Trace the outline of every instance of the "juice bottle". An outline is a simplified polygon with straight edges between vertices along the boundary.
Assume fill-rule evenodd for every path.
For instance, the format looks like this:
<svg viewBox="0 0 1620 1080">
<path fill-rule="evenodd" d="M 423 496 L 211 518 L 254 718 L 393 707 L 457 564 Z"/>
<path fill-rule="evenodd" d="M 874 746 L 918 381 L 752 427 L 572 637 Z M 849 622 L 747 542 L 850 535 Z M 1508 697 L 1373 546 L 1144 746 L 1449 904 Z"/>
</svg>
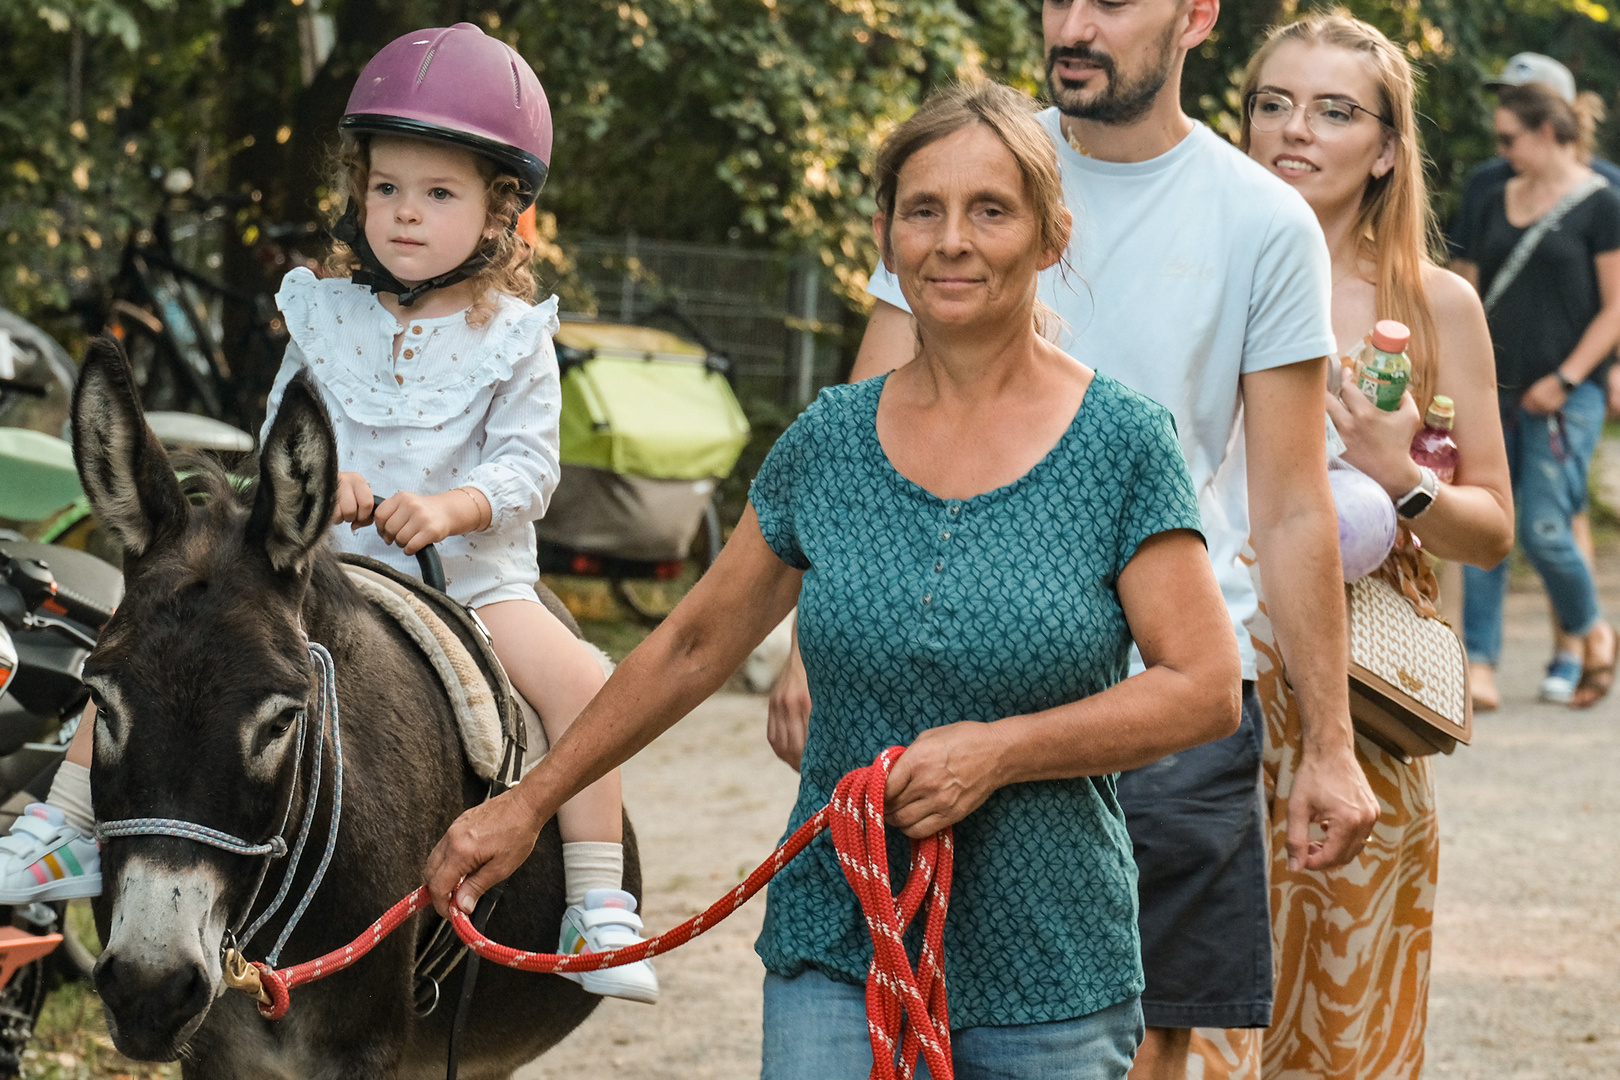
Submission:
<svg viewBox="0 0 1620 1080">
<path fill-rule="evenodd" d="M 1455 415 L 1454 402 L 1448 397 L 1436 394 L 1427 412 L 1424 428 L 1416 434 L 1411 444 L 1410 453 L 1413 460 L 1419 464 L 1433 469 L 1441 481 L 1447 483 L 1453 482 L 1459 457 L 1459 450 L 1451 434 Z"/>
<path fill-rule="evenodd" d="M 1380 320 L 1375 326 L 1369 339 L 1358 347 L 1354 355 L 1356 380 L 1364 395 L 1379 408 L 1386 411 L 1397 411 L 1410 378 L 1411 364 L 1404 351 L 1410 339 L 1410 331 L 1405 325 L 1393 320 Z"/>
</svg>

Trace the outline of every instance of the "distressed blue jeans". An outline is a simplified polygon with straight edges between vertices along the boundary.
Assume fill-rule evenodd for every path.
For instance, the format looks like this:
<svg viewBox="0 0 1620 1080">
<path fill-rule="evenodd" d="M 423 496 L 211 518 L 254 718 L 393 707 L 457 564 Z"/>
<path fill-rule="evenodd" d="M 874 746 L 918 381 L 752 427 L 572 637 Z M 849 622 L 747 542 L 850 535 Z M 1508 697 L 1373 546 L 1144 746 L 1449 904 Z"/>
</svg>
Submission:
<svg viewBox="0 0 1620 1080">
<path fill-rule="evenodd" d="M 1603 390 L 1592 382 L 1583 382 L 1572 392 L 1561 411 L 1562 418 L 1535 415 L 1520 408 L 1504 432 L 1517 519 L 1517 540 L 1543 583 L 1560 627 L 1567 633 L 1581 636 L 1591 631 L 1603 617 L 1592 572 L 1575 543 L 1570 527 L 1571 516 L 1586 506 L 1588 470 L 1602 430 L 1606 407 Z M 1464 634 L 1470 660 L 1495 665 L 1502 646 L 1502 610 L 1508 575 L 1508 559 L 1489 572 L 1465 565 Z"/>
<path fill-rule="evenodd" d="M 952 1031 L 952 1058 L 958 1080 L 1124 1080 L 1145 1032 L 1139 1000 L 1134 998 L 1086 1016 L 1064 1021 L 995 1027 L 972 1027 Z M 762 1080 L 866 1080 L 873 1067 L 863 987 L 836 981 L 813 970 L 791 978 L 767 973 L 764 986 Z M 917 1080 L 929 1080 L 930 1072 L 919 1057 Z"/>
</svg>

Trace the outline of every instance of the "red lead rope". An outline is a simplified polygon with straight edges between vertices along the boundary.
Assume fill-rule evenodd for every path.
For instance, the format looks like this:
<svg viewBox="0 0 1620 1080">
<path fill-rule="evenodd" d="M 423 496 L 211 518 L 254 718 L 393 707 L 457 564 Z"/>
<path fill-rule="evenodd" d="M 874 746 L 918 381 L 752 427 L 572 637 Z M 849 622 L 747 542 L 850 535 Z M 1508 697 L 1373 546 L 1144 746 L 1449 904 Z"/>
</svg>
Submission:
<svg viewBox="0 0 1620 1080">
<path fill-rule="evenodd" d="M 574 955 L 529 952 L 500 944 L 484 936 L 458 907 L 452 909 L 451 921 L 459 937 L 481 957 L 508 967 L 539 973 L 580 972 L 629 964 L 673 950 L 721 922 L 753 896 L 820 833 L 830 827 L 840 865 L 864 912 L 876 953 L 867 978 L 867 1011 L 874 1061 L 872 1080 L 911 1080 L 920 1052 L 934 1080 L 953 1080 L 942 940 L 952 873 L 952 830 L 912 843 L 911 867 L 905 885 L 896 898 L 889 878 L 884 827 L 884 796 L 888 772 L 904 749 L 895 746 L 881 753 L 870 766 L 853 770 L 840 781 L 830 802 L 804 823 L 743 882 L 701 914 L 652 939 L 621 949 Z M 244 989 L 259 989 L 261 1014 L 279 1020 L 288 1010 L 291 989 L 351 966 L 419 910 L 432 904 L 425 885 L 398 902 L 351 944 L 315 959 L 280 971 L 254 962 L 260 988 L 252 988 L 252 978 L 228 980 Z M 919 965 L 913 969 L 903 945 L 902 934 L 925 905 L 927 909 Z"/>
</svg>

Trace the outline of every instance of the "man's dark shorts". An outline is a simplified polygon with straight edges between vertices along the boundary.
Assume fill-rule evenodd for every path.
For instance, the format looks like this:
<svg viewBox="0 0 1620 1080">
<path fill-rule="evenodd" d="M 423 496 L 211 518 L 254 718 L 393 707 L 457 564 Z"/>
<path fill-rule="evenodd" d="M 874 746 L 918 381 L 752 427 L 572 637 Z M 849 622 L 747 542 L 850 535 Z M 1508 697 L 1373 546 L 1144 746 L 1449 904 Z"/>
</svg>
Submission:
<svg viewBox="0 0 1620 1080">
<path fill-rule="evenodd" d="M 1118 788 L 1139 869 L 1140 927 L 1146 982 L 1142 1005 L 1147 1026 L 1170 1028 L 1244 1028 L 1268 1026 L 1272 1012 L 1272 962 L 1261 768 L 1263 718 L 1254 682 L 1244 682 L 1241 728 L 1232 736 L 1173 755 L 1119 777 Z"/>
</svg>

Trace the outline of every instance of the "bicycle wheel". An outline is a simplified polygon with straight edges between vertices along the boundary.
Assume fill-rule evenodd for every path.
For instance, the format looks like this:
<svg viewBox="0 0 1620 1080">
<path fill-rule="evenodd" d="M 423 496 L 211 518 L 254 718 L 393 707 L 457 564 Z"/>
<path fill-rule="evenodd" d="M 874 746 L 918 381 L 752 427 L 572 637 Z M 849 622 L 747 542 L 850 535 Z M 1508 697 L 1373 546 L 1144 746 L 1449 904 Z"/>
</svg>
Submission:
<svg viewBox="0 0 1620 1080">
<path fill-rule="evenodd" d="M 19 968 L 0 993 L 0 1077 L 8 1080 L 21 1075 L 22 1055 L 32 1036 L 45 1000 L 47 984 L 45 965 L 47 958 L 32 961 Z"/>
<path fill-rule="evenodd" d="M 713 563 L 722 545 L 722 533 L 717 511 L 712 501 L 704 505 L 703 516 L 691 550 L 678 576 L 665 580 L 653 580 L 618 577 L 611 580 L 615 595 L 638 621 L 649 627 L 658 625 Z"/>
</svg>

